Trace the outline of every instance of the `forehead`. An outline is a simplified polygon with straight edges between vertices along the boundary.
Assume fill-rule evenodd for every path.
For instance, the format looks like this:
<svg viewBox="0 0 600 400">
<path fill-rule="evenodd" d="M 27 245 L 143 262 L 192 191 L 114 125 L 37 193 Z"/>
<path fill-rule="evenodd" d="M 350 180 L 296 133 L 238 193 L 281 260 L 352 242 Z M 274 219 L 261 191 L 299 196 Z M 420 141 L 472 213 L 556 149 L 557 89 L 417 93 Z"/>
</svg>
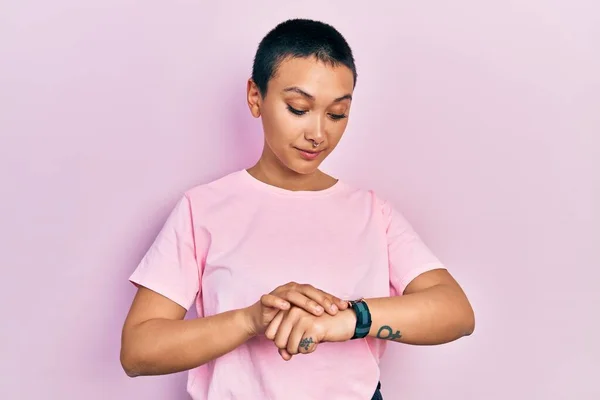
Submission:
<svg viewBox="0 0 600 400">
<path fill-rule="evenodd" d="M 281 62 L 276 71 L 275 76 L 269 81 L 269 91 L 271 90 L 279 92 L 288 87 L 297 86 L 317 97 L 332 97 L 336 98 L 353 92 L 354 84 L 354 79 L 352 71 L 346 66 L 341 64 L 334 66 L 330 63 L 321 61 L 314 57 L 308 58 L 288 58 Z"/>
</svg>

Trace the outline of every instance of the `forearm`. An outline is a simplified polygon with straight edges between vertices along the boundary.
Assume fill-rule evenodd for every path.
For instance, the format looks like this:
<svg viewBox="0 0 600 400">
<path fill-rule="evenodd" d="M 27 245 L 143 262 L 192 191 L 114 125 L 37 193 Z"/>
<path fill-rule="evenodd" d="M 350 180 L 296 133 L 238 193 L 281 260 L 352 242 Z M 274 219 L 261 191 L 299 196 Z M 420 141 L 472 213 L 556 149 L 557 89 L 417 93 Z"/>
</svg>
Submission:
<svg viewBox="0 0 600 400">
<path fill-rule="evenodd" d="M 146 375 L 159 375 L 173 373 L 191 369 L 197 367 L 217 358 L 233 350 L 245 342 L 252 336 L 247 327 L 247 321 L 242 310 L 235 310 L 208 317 L 186 320 L 152 319 L 131 328 L 123 338 L 122 362 L 129 376 Z"/>
<path fill-rule="evenodd" d="M 372 325 L 368 336 L 417 345 L 432 345 L 450 342 L 464 336 L 471 334 L 474 328 L 474 318 L 473 311 L 468 301 L 460 289 L 444 284 L 440 284 L 415 293 L 393 297 L 366 299 L 372 318 Z"/>
</svg>

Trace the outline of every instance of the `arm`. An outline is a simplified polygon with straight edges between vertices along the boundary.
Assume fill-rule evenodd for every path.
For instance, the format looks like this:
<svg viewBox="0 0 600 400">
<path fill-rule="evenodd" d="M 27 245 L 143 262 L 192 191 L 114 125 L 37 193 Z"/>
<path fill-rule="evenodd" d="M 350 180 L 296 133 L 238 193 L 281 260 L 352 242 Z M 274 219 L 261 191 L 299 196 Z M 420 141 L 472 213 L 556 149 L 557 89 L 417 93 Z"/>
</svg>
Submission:
<svg viewBox="0 0 600 400">
<path fill-rule="evenodd" d="M 251 336 L 244 313 L 239 310 L 231 311 L 209 317 L 190 320 L 183 320 L 186 310 L 176 303 L 163 296 L 144 287 L 139 287 L 123 328 L 121 351 L 121 363 L 128 376 L 169 374 L 194 368 L 225 354 L 247 341 Z"/>
<path fill-rule="evenodd" d="M 252 306 L 215 315 L 191 320 L 183 320 L 187 310 L 175 302 L 143 286 L 138 286 L 138 290 L 124 325 L 122 336 L 121 359 L 122 366 L 129 376 L 169 374 L 195 368 L 219 357 L 233 350 L 254 336 L 261 335 L 280 310 L 288 310 L 293 303 L 318 317 L 326 313 L 333 315 L 347 308 L 347 303 L 336 297 L 308 285 L 300 285 L 292 282 L 274 289 L 270 294 L 264 295 Z"/>
<path fill-rule="evenodd" d="M 440 269 L 426 272 L 414 279 L 407 287 L 403 295 L 394 297 L 366 299 L 372 318 L 372 325 L 368 336 L 416 345 L 435 345 L 449 342 L 471 334 L 474 330 L 475 323 L 473 310 L 466 296 L 460 286 L 446 270 Z M 355 316 L 350 315 L 353 319 L 355 324 Z"/>
<path fill-rule="evenodd" d="M 446 270 L 438 269 L 423 273 L 413 280 L 406 288 L 402 296 L 365 299 L 372 317 L 372 323 L 369 335 L 371 337 L 417 345 L 431 345 L 449 342 L 472 333 L 474 329 L 474 314 L 470 304 L 460 286 Z M 284 359 L 289 360 L 293 354 L 314 352 L 319 342 L 335 342 L 351 340 L 356 326 L 356 315 L 352 309 L 344 310 L 335 316 L 325 315 L 315 317 L 293 306 L 289 311 L 282 311 L 272 320 L 265 333 L 266 337 L 274 341 Z M 301 342 L 310 344 L 300 347 Z"/>
</svg>

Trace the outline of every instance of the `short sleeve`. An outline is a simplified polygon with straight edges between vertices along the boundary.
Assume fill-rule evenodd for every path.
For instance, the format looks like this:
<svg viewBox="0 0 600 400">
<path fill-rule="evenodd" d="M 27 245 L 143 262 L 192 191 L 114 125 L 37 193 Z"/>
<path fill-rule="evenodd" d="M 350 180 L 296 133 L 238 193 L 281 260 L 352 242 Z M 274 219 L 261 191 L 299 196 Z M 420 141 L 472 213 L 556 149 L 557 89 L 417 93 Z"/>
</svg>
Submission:
<svg viewBox="0 0 600 400">
<path fill-rule="evenodd" d="M 129 279 L 133 283 L 146 287 L 170 299 L 188 310 L 193 304 L 200 288 L 199 275 L 199 269 L 196 256 L 191 206 L 189 199 L 185 195 L 175 206 L 161 230 L 137 267 Z"/>
<path fill-rule="evenodd" d="M 390 284 L 395 295 L 401 295 L 412 280 L 421 274 L 428 271 L 436 269 L 445 268 L 443 264 L 432 252 L 423 241 L 403 215 L 386 202 L 383 206 L 383 212 L 387 228 L 386 233 L 388 245 L 388 253 L 390 273 Z"/>
</svg>

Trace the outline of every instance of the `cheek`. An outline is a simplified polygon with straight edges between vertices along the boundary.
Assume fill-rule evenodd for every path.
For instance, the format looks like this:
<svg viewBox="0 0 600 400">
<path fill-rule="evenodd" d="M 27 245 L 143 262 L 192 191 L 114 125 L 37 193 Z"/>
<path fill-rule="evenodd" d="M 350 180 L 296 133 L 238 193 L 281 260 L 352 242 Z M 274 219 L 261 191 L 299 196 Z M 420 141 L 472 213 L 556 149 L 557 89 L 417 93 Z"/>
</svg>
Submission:
<svg viewBox="0 0 600 400">
<path fill-rule="evenodd" d="M 268 118 L 263 118 L 264 132 L 268 142 L 273 146 L 286 146 L 295 141 L 299 135 L 301 135 L 304 130 L 302 119 L 294 116 L 286 110 L 279 112 L 273 112 L 268 115 Z"/>
</svg>

